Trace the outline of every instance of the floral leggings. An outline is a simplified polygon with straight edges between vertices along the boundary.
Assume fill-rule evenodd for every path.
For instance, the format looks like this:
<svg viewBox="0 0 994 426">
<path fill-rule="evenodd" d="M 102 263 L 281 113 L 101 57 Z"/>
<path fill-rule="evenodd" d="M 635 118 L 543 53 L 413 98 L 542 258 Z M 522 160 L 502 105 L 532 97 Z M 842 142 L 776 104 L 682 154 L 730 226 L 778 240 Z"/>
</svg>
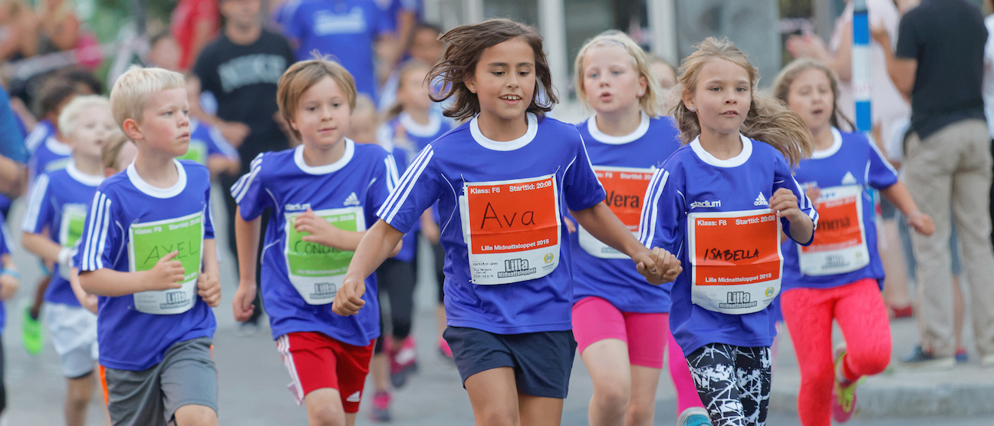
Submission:
<svg viewBox="0 0 994 426">
<path fill-rule="evenodd" d="M 713 343 L 703 346 L 686 357 L 700 397 L 709 413 L 710 419 L 714 426 L 765 426 L 771 386 L 771 368 L 770 347 L 746 347 L 717 343 Z"/>
</svg>

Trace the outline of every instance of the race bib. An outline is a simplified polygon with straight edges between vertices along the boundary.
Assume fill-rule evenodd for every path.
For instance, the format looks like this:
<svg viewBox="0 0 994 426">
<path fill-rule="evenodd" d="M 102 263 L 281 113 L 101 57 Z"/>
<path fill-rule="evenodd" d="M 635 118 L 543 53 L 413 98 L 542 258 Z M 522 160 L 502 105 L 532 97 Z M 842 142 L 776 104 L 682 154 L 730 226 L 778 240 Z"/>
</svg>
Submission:
<svg viewBox="0 0 994 426">
<path fill-rule="evenodd" d="M 769 305 L 780 291 L 783 258 L 780 248 L 781 223 L 770 209 L 748 211 L 695 213 L 688 214 L 688 233 L 692 280 L 692 302 L 708 310 L 729 314 L 746 314 L 761 311 Z"/>
<path fill-rule="evenodd" d="M 199 212 L 188 216 L 146 223 L 134 223 L 129 229 L 129 255 L 130 271 L 135 272 L 151 270 L 161 258 L 175 251 L 179 253 L 174 260 L 180 261 L 185 269 L 181 288 L 168 290 L 140 292 L 133 295 L 136 310 L 151 314 L 177 314 L 185 312 L 192 308 L 196 299 L 197 282 L 202 266 L 202 255 L 204 228 L 203 221 L 204 212 Z"/>
<path fill-rule="evenodd" d="M 62 247 L 73 247 L 82 235 L 85 223 L 86 215 L 86 206 L 81 204 L 67 204 L 63 206 L 61 221 L 59 231 L 59 242 Z M 59 267 L 59 273 L 61 277 L 67 280 L 70 278 L 70 273 L 69 268 Z"/>
<path fill-rule="evenodd" d="M 200 140 L 190 139 L 188 147 L 188 151 L 183 155 L 177 158 L 179 160 L 191 160 L 206 166 L 207 158 L 207 152 L 208 152 L 206 143 Z"/>
<path fill-rule="evenodd" d="M 819 276 L 851 272 L 864 267 L 869 264 L 869 254 L 862 217 L 862 187 L 857 185 L 846 185 L 822 189 L 816 208 L 819 215 L 818 228 L 812 243 L 807 247 L 798 245 L 799 266 L 802 274 Z"/>
<path fill-rule="evenodd" d="M 463 194 L 459 198 L 464 238 L 468 247 L 470 268 L 474 284 L 488 285 L 505 284 L 540 278 L 554 271 L 559 264 L 561 219 L 556 174 L 536 178 L 478 183 L 464 183 Z"/>
<path fill-rule="evenodd" d="M 654 170 L 633 168 L 594 166 L 595 174 L 607 193 L 605 202 L 611 210 L 634 235 L 638 239 L 641 211 L 644 197 L 649 184 L 654 174 Z M 628 256 L 601 242 L 591 235 L 586 229 L 579 227 L 578 239 L 580 247 L 593 256 L 606 259 L 628 259 Z"/>
<path fill-rule="evenodd" d="M 297 232 L 293 227 L 299 213 L 286 213 L 285 218 L 285 239 L 284 254 L 290 282 L 305 301 L 311 305 L 324 305 L 333 301 L 338 289 L 344 281 L 345 274 L 355 252 L 341 250 L 316 243 L 304 241 L 302 237 L 310 234 Z M 348 207 L 347 208 L 320 210 L 313 213 L 326 220 L 338 229 L 355 232 L 367 230 L 362 207 Z"/>
</svg>

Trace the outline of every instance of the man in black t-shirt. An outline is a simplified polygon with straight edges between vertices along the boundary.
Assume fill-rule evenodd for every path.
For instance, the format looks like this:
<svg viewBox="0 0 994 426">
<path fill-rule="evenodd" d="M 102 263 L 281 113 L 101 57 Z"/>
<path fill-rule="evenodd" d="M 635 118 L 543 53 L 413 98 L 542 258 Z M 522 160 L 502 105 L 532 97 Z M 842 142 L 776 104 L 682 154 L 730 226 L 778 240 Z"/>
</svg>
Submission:
<svg viewBox="0 0 994 426">
<path fill-rule="evenodd" d="M 276 97 L 278 80 L 287 68 L 295 62 L 293 51 L 288 42 L 281 35 L 262 29 L 261 0 L 220 0 L 220 8 L 226 22 L 223 32 L 202 50 L 193 67 L 193 72 L 199 81 L 202 92 L 210 92 L 217 101 L 216 116 L 203 113 L 197 114 L 201 119 L 217 128 L 238 150 L 242 160 L 241 173 L 248 173 L 251 162 L 259 153 L 289 149 L 288 139 L 280 127 Z M 229 215 L 228 238 L 231 252 L 237 256 L 233 217 L 237 207 L 232 197 L 228 194 L 225 198 Z M 243 329 L 256 331 L 261 310 L 258 290 L 254 310 Z M 238 176 L 221 175 L 221 184 L 225 191 L 234 184 Z M 256 280 L 260 276 L 257 265 Z"/>
<path fill-rule="evenodd" d="M 912 243 L 918 264 L 920 344 L 905 361 L 909 364 L 952 368 L 956 349 L 953 328 L 953 298 L 949 244 L 952 213 L 961 244 L 963 263 L 970 288 L 975 339 L 983 366 L 994 366 L 994 253 L 991 242 L 990 191 L 992 180 L 992 160 L 981 92 L 984 48 L 988 36 L 980 11 L 962 0 L 924 0 L 917 8 L 908 12 L 901 20 L 896 55 L 885 31 L 874 30 L 873 35 L 886 51 L 888 72 L 898 90 L 911 95 L 912 104 L 911 129 L 905 147 L 905 178 L 908 190 L 921 212 L 932 216 L 936 230 L 929 238 L 913 232 Z"/>
</svg>

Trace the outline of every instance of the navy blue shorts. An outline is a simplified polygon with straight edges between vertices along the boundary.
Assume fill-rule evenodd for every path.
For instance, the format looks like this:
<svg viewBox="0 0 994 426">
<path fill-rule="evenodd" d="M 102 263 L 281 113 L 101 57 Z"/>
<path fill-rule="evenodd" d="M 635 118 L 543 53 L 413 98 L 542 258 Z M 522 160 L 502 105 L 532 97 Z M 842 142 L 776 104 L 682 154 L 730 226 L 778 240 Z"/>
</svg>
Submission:
<svg viewBox="0 0 994 426">
<path fill-rule="evenodd" d="M 442 334 L 452 350 L 454 360 L 464 385 L 466 380 L 472 375 L 495 368 L 508 367 L 513 369 L 518 391 L 530 396 L 566 399 L 569 381 L 577 344 L 573 337 L 572 331 L 556 331 L 503 335 L 472 328 L 455 327 L 449 326 Z"/>
</svg>

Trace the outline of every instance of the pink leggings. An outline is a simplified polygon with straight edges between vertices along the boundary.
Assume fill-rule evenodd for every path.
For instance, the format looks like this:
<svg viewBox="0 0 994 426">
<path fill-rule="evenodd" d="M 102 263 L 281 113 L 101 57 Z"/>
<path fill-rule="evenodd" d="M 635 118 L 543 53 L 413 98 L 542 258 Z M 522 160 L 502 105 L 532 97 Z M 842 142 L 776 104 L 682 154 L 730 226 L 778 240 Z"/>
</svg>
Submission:
<svg viewBox="0 0 994 426">
<path fill-rule="evenodd" d="M 827 289 L 815 289 L 801 288 L 788 290 L 781 295 L 782 312 L 792 339 L 800 368 L 801 382 L 798 398 L 798 414 L 803 426 L 829 426 L 831 422 L 831 397 L 835 376 L 832 341 L 832 319 L 837 321 L 845 339 L 847 352 L 843 359 L 844 374 L 849 380 L 856 381 L 861 377 L 880 373 L 888 366 L 891 355 L 891 337 L 887 312 L 876 280 L 864 279 L 846 285 Z"/>
</svg>

